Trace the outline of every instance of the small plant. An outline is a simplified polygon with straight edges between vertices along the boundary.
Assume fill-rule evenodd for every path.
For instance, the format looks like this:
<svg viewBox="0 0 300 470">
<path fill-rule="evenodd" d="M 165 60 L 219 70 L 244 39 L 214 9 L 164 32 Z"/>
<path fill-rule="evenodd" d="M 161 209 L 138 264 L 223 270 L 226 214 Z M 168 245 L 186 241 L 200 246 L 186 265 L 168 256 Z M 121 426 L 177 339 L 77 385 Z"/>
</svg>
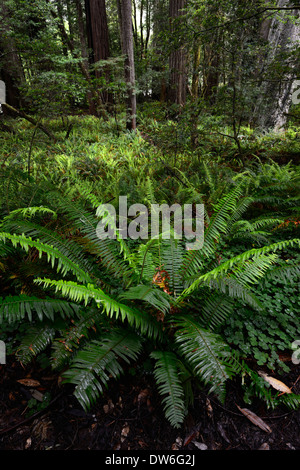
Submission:
<svg viewBox="0 0 300 470">
<path fill-rule="evenodd" d="M 266 280 L 256 287 L 256 295 L 264 306 L 264 312 L 259 313 L 247 306 L 237 303 L 236 308 L 233 314 L 226 322 L 222 330 L 224 338 L 231 344 L 238 348 L 241 353 L 244 357 L 254 357 L 257 362 L 258 366 L 267 366 L 270 370 L 279 369 L 288 372 L 289 368 L 282 358 L 284 358 L 284 352 L 290 353 L 290 346 L 298 334 L 299 326 L 299 319 L 297 315 L 298 289 L 298 281 L 299 273 L 290 278 L 288 285 L 279 280 L 274 279 Z"/>
<path fill-rule="evenodd" d="M 50 393 L 46 392 L 43 396 L 41 400 L 37 400 L 36 398 L 32 398 L 27 402 L 27 406 L 29 409 L 27 412 L 27 416 L 30 416 L 43 410 L 48 407 L 48 406 L 51 401 L 51 397 Z"/>
</svg>

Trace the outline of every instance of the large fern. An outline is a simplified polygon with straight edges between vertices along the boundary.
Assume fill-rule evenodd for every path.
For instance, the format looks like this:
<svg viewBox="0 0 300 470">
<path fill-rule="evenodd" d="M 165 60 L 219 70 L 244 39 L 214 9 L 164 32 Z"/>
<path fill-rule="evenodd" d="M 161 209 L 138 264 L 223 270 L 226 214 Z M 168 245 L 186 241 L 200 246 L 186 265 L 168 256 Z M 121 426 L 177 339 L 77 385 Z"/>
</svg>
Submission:
<svg viewBox="0 0 300 470">
<path fill-rule="evenodd" d="M 116 233 L 115 239 L 99 239 L 96 231 L 97 225 L 103 214 L 96 210 L 100 201 L 86 188 L 80 197 L 74 187 L 71 196 L 79 199 L 71 202 L 54 191 L 48 196 L 52 205 L 48 211 L 44 208 L 22 209 L 10 215 L 3 221 L 0 236 L 0 254 L 3 264 L 13 251 L 38 254 L 34 261 L 47 260 L 50 267 L 46 274 L 35 276 L 33 284 L 39 286 L 46 293 L 40 298 L 21 294 L 8 296 L 0 300 L 0 321 L 27 322 L 34 327 L 22 341 L 18 352 L 21 360 L 28 361 L 51 344 L 51 364 L 56 370 L 66 369 L 63 375 L 65 381 L 74 384 L 76 396 L 86 410 L 93 405 L 112 378 L 118 378 L 130 362 L 136 360 L 144 345 L 154 363 L 154 374 L 167 418 L 175 428 L 183 423 L 194 379 L 204 384 L 223 401 L 225 396 L 226 382 L 236 375 L 247 376 L 259 395 L 270 401 L 270 393 L 215 330 L 234 312 L 236 298 L 256 309 L 264 309 L 252 288 L 255 284 L 272 275 L 288 279 L 289 273 L 298 269 L 292 261 L 287 267 L 280 264 L 279 252 L 299 244 L 298 238 L 262 245 L 260 241 L 268 239 L 268 233 L 259 229 L 274 226 L 275 218 L 248 220 L 245 216 L 253 201 L 248 193 L 249 181 L 243 180 L 237 184 L 216 203 L 212 203 L 212 211 L 205 216 L 204 246 L 199 250 L 185 251 L 184 240 L 166 239 L 160 236 L 153 240 L 129 244 Z M 258 243 L 253 247 L 221 256 L 224 245 L 245 234 Z M 58 214 L 55 225 L 45 223 L 45 217 L 51 216 Z M 153 199 L 153 188 L 149 188 L 149 199 Z M 294 405 L 298 400 L 294 398 L 289 401 Z"/>
</svg>

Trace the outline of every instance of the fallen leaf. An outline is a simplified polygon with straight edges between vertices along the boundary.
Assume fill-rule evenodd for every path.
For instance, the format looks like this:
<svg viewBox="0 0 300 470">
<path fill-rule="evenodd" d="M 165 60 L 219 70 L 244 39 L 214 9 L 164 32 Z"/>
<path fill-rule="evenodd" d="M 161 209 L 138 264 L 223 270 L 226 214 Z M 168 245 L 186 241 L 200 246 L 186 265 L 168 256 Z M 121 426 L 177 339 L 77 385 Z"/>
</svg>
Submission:
<svg viewBox="0 0 300 470">
<path fill-rule="evenodd" d="M 209 418 L 212 418 L 213 414 L 213 408 L 212 408 L 210 400 L 207 397 L 206 402 L 206 408 L 207 414 Z"/>
<path fill-rule="evenodd" d="M 103 405 L 103 409 L 106 414 L 110 412 L 110 411 L 114 409 L 115 406 L 111 399 L 109 399 L 107 403 L 108 404 Z"/>
<path fill-rule="evenodd" d="M 261 372 L 258 372 L 260 376 L 262 376 L 264 379 L 266 381 L 275 389 L 280 391 L 284 393 L 292 393 L 292 390 L 282 382 L 277 379 L 274 378 L 269 376 L 265 373 L 260 371 Z"/>
<path fill-rule="evenodd" d="M 16 398 L 13 392 L 9 392 L 9 400 L 11 401 L 15 401 Z"/>
<path fill-rule="evenodd" d="M 194 429 L 185 439 L 183 445 L 183 447 L 187 446 L 190 442 L 194 440 L 198 437 L 199 433 L 198 429 Z"/>
<path fill-rule="evenodd" d="M 230 442 L 226 434 L 224 429 L 223 428 L 221 423 L 219 422 L 217 425 L 218 430 L 223 438 L 227 443 L 231 443 Z"/>
<path fill-rule="evenodd" d="M 200 450 L 207 450 L 208 448 L 206 444 L 195 441 L 192 441 L 193 444 Z"/>
<path fill-rule="evenodd" d="M 26 441 L 25 445 L 25 449 L 29 449 L 31 445 L 32 441 L 33 440 L 29 437 Z"/>
<path fill-rule="evenodd" d="M 270 433 L 272 432 L 271 428 L 259 417 L 254 413 L 250 410 L 246 408 L 241 408 L 237 405 L 236 404 L 237 407 L 241 412 L 243 414 L 254 424 L 259 427 L 264 431 Z"/>
<path fill-rule="evenodd" d="M 137 398 L 138 404 L 144 403 L 147 399 L 150 393 L 149 389 L 146 388 L 146 389 L 141 390 L 140 393 L 139 393 Z"/>
<path fill-rule="evenodd" d="M 33 390 L 35 389 L 31 390 L 32 397 L 38 401 L 42 402 L 44 398 L 44 395 L 40 392 L 37 390 Z"/>
<path fill-rule="evenodd" d="M 36 380 L 32 379 L 21 379 L 17 380 L 17 382 L 25 386 L 31 387 L 35 387 L 40 386 L 40 382 Z"/>
<path fill-rule="evenodd" d="M 258 450 L 270 450 L 269 444 L 267 443 L 263 443 L 259 448 Z"/>
<path fill-rule="evenodd" d="M 130 427 L 128 426 L 126 426 L 122 429 L 121 434 L 122 436 L 127 437 L 129 433 L 130 429 Z"/>
</svg>

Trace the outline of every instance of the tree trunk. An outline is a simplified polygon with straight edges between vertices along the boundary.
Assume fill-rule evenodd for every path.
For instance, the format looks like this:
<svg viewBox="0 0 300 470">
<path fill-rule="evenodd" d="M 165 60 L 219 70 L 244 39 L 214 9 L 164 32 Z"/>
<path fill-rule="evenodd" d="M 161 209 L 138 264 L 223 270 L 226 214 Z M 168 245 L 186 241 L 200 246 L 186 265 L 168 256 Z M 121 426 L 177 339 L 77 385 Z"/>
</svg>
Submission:
<svg viewBox="0 0 300 470">
<path fill-rule="evenodd" d="M 6 102 L 12 106 L 19 108 L 24 104 L 21 97 L 20 88 L 25 79 L 22 63 L 14 40 L 10 35 L 8 20 L 9 20 L 9 11 L 4 1 L 1 1 L 0 6 L 0 15 L 1 19 L 0 26 L 0 79 L 4 81 L 6 88 Z"/>
<path fill-rule="evenodd" d="M 267 55 L 264 59 L 260 73 L 263 77 L 260 87 L 259 95 L 254 112 L 254 122 L 260 129 L 279 131 L 283 129 L 286 123 L 287 116 L 292 100 L 293 84 L 294 80 L 293 76 L 296 72 L 295 68 L 288 66 L 290 72 L 285 72 L 283 68 L 279 73 L 272 74 L 272 65 L 284 66 L 284 54 L 289 52 L 292 46 L 299 44 L 300 36 L 299 27 L 286 17 L 292 14 L 295 18 L 299 17 L 299 10 L 294 10 L 287 13 L 283 11 L 279 12 L 272 20 L 266 20 L 262 23 L 260 31 L 261 38 L 267 41 L 269 48 Z M 279 0 L 277 6 L 280 8 L 288 6 L 288 0 Z M 280 15 L 281 21 L 278 20 L 278 14 Z"/>
<path fill-rule="evenodd" d="M 86 19 L 87 29 L 88 46 L 91 51 L 90 59 L 90 63 L 94 64 L 100 61 L 107 60 L 110 54 L 109 43 L 109 35 L 106 11 L 106 4 L 105 0 L 85 0 Z M 95 77 L 98 79 L 105 76 L 106 81 L 109 82 L 109 71 L 108 66 L 102 66 L 95 69 Z M 110 100 L 110 96 L 108 90 L 101 91 L 102 101 L 107 104 Z"/>
<path fill-rule="evenodd" d="M 125 57 L 125 78 L 127 85 L 128 100 L 127 107 L 127 130 L 136 130 L 136 105 L 135 82 L 135 73 L 134 52 L 133 39 L 132 16 L 132 9 L 131 0 L 118 0 L 118 10 L 120 15 L 121 27 L 121 41 L 123 50 L 122 51 Z"/>
<path fill-rule="evenodd" d="M 87 83 L 89 92 L 88 93 L 89 105 L 91 113 L 102 117 L 106 119 L 107 117 L 101 98 L 99 94 L 95 89 L 89 71 L 82 60 L 79 60 L 78 65 L 81 71 L 81 72 Z M 64 24 L 60 21 L 58 21 L 57 25 L 63 41 L 67 44 L 69 50 L 72 56 L 77 59 L 83 59 L 77 53 L 75 49 L 74 44 L 67 33 Z M 50 12 L 53 18 L 57 20 L 58 16 L 56 12 L 51 9 Z"/>
<path fill-rule="evenodd" d="M 170 74 L 168 96 L 170 102 L 183 106 L 186 101 L 186 89 L 187 85 L 186 68 L 186 51 L 183 45 L 177 44 L 175 40 L 175 46 L 172 50 L 169 59 L 169 68 Z M 182 16 L 186 4 L 186 0 L 170 0 L 169 5 L 170 31 L 171 35 L 175 38 L 178 34 L 176 26 L 176 20 Z"/>
<path fill-rule="evenodd" d="M 158 99 L 163 102 L 167 99 L 166 93 L 167 91 L 167 60 L 165 50 L 165 45 L 162 38 L 166 36 L 169 30 L 168 17 L 168 6 L 164 0 L 157 0 L 153 6 L 153 11 L 152 42 L 152 49 L 154 56 L 153 70 L 157 76 L 152 80 L 152 99 Z"/>
<path fill-rule="evenodd" d="M 201 45 L 200 43 L 195 41 L 193 53 L 193 64 L 192 83 L 191 90 L 192 98 L 194 102 L 198 99 L 199 91 L 199 79 L 201 55 Z"/>
<path fill-rule="evenodd" d="M 219 55 L 216 49 L 218 44 L 213 44 L 209 46 L 206 46 L 205 51 L 205 60 L 206 68 L 204 76 L 203 96 L 210 104 L 214 104 L 216 90 L 218 86 L 219 80 L 219 73 L 218 69 L 219 65 Z"/>
</svg>

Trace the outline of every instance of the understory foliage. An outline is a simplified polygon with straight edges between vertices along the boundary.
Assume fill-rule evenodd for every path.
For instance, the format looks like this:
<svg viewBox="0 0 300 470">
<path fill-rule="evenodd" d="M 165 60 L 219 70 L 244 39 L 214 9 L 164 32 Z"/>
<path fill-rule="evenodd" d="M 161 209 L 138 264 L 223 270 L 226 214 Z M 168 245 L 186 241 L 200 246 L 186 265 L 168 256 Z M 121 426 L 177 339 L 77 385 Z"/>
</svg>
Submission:
<svg viewBox="0 0 300 470">
<path fill-rule="evenodd" d="M 299 59 L 297 13 L 279 2 L 172 0 L 35 1 L 2 0 L 0 4 L 0 78 L 5 84 L 7 103 L 0 104 L 0 328 L 9 353 L 15 354 L 23 365 L 38 360 L 61 376 L 64 383 L 72 384 L 74 393 L 85 410 L 90 409 L 112 381 L 123 375 L 144 374 L 148 363 L 166 416 L 172 426 L 180 428 L 199 388 L 225 401 L 228 381 L 235 381 L 244 390 L 247 403 L 259 397 L 271 408 L 283 403 L 295 410 L 300 404 L 299 395 L 278 393 L 262 378 L 260 368 L 276 373 L 288 370 L 279 353 L 289 351 L 299 332 L 299 314 L 296 310 L 299 280 L 299 166 L 299 105 L 291 96 Z M 136 203 L 147 206 L 151 218 L 152 204 L 204 204 L 204 243 L 198 250 L 186 250 L 186 239 L 177 239 L 173 230 L 165 238 L 162 226 L 157 238 L 127 239 L 106 219 L 115 237 L 100 238 L 99 226 L 105 216 L 100 205 L 111 203 L 118 213 L 120 196 L 127 196 L 128 207 Z M 134 216 L 128 216 L 127 224 L 135 222 Z"/>
<path fill-rule="evenodd" d="M 274 190 L 267 201 L 263 187 L 267 188 L 271 170 L 259 173 L 260 185 L 255 184 L 254 170 L 230 179 L 220 198 L 213 170 L 204 165 L 203 170 L 209 177 L 210 197 L 205 196 L 192 184 L 180 184 L 177 193 L 182 202 L 194 201 L 205 204 L 204 244 L 199 250 L 185 250 L 185 240 L 177 240 L 171 231 L 168 240 L 162 236 L 147 240 L 124 240 L 116 229 L 114 238 L 98 238 L 97 227 L 104 215 L 98 208 L 105 202 L 87 181 L 57 189 L 52 183 L 44 187 L 46 204 L 12 210 L 3 217 L 0 229 L 0 262 L 3 285 L 0 307 L 0 320 L 3 325 L 27 326 L 15 349 L 19 359 L 24 365 L 43 352 L 47 353 L 50 366 L 62 375 L 63 381 L 74 385 L 74 394 L 86 410 L 93 406 L 110 382 L 133 368 L 140 369 L 147 354 L 153 364 L 153 373 L 167 418 L 173 427 L 181 427 L 197 387 L 204 387 L 224 402 L 228 380 L 238 380 L 248 396 L 263 398 L 271 408 L 282 402 L 295 409 L 299 404 L 299 395 L 281 395 L 271 390 L 255 368 L 249 368 L 245 352 L 228 332 L 231 320 L 234 326 L 238 319 L 236 306 L 240 304 L 262 318 L 268 314 L 268 306 L 257 290 L 263 280 L 289 283 L 300 275 L 297 254 L 300 240 L 284 230 L 287 210 L 293 215 L 297 204 L 296 197 L 274 216 L 271 211 L 258 215 L 258 206 L 264 204 L 273 205 L 281 195 Z M 143 188 L 145 204 L 156 203 L 157 187 L 148 179 Z M 227 335 L 221 329 L 226 323 Z"/>
</svg>

